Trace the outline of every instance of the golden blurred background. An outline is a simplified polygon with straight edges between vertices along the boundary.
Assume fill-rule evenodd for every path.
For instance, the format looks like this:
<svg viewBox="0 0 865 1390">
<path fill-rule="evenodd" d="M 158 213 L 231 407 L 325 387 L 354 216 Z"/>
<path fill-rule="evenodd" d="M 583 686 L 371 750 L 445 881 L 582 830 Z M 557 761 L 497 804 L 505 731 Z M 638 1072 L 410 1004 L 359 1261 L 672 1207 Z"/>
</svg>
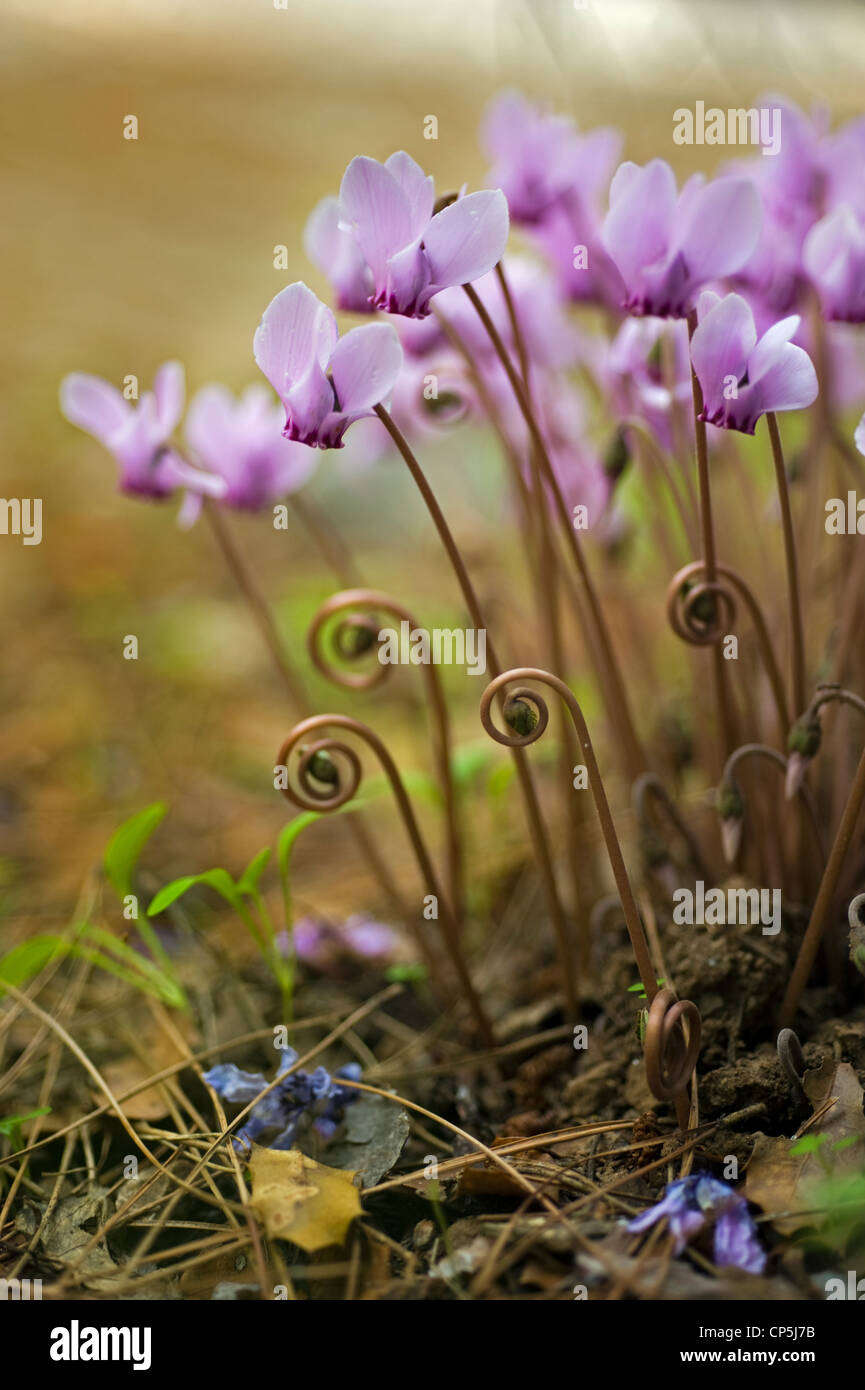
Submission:
<svg viewBox="0 0 865 1390">
<path fill-rule="evenodd" d="M 286 820 L 269 784 L 274 755 L 289 722 L 279 689 L 204 526 L 183 533 L 174 526 L 175 505 L 145 505 L 116 494 L 113 461 L 58 415 L 57 384 L 73 368 L 148 384 L 158 363 L 172 357 L 185 361 L 189 392 L 216 378 L 238 390 L 256 378 L 250 344 L 263 308 L 284 283 L 302 277 L 325 296 L 328 288 L 305 261 L 300 240 L 308 210 L 336 188 L 348 159 L 406 148 L 447 188 L 484 178 L 476 131 L 485 104 L 501 87 L 515 87 L 574 116 L 582 126 L 621 125 L 630 158 L 666 157 L 679 172 L 713 163 L 728 152 L 674 147 L 672 112 L 684 104 L 750 105 L 764 91 L 781 91 L 803 105 L 827 103 L 836 122 L 855 114 L 862 101 L 862 6 L 857 3 L 677 3 L 660 0 L 285 0 L 68 0 L 54 7 L 4 0 L 2 24 L 2 274 L 0 442 L 4 496 L 43 497 L 43 541 L 37 547 L 0 535 L 2 747 L 0 751 L 0 934 L 7 942 L 43 923 L 64 922 L 115 824 L 148 801 L 164 797 L 172 810 L 157 839 L 160 877 L 224 863 L 236 871 Z M 428 524 L 406 479 L 387 468 L 355 482 L 324 455 L 310 492 L 350 538 L 369 584 L 394 590 L 421 609 L 458 604 Z M 301 531 L 275 532 L 264 517 L 235 525 L 287 632 L 298 636 L 318 602 L 334 587 Z M 497 570 L 488 570 L 499 517 L 483 476 L 471 482 L 458 445 L 440 450 L 432 468 L 481 583 L 495 590 Z M 354 892 L 349 869 L 328 878 L 321 901 L 337 906 Z M 344 707 L 346 697 L 312 681 L 317 708 Z M 140 637 L 139 661 L 122 660 L 124 635 Z M 289 272 L 274 270 L 273 248 L 288 246 Z M 122 138 L 127 114 L 139 118 L 138 141 Z M 423 121 L 438 116 L 438 140 L 423 140 Z"/>
</svg>

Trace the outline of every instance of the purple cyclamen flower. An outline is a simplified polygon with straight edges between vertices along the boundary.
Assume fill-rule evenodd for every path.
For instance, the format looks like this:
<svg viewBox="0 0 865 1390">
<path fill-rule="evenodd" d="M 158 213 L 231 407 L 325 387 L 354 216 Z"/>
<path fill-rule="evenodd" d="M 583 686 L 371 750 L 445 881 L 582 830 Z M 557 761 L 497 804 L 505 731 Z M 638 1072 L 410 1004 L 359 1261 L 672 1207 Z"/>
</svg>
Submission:
<svg viewBox="0 0 865 1390">
<path fill-rule="evenodd" d="M 826 319 L 854 323 L 865 323 L 865 223 L 849 205 L 841 204 L 814 226 L 806 237 L 803 248 L 803 264 L 818 291 L 824 315 Z"/>
<path fill-rule="evenodd" d="M 391 393 L 402 364 L 402 350 L 392 325 L 376 323 L 356 327 L 340 338 L 333 314 L 304 283 L 297 282 L 278 293 L 267 308 L 254 337 L 254 359 L 279 396 L 286 410 L 285 437 L 318 448 L 341 448 L 344 432 L 355 421 L 371 414 Z"/>
<path fill-rule="evenodd" d="M 488 175 L 488 183 L 504 191 L 513 221 L 529 224 L 539 222 L 556 202 L 579 189 L 580 196 L 593 195 L 599 182 L 609 178 L 612 164 L 621 146 L 621 136 L 614 130 L 604 128 L 581 134 L 569 117 L 559 116 L 534 105 L 518 92 L 503 92 L 490 103 L 483 118 L 480 135 L 481 145 L 494 164 Z"/>
<path fill-rule="evenodd" d="M 236 1149 L 247 1147 L 265 1131 L 275 1129 L 280 1130 L 268 1147 L 276 1149 L 288 1149 L 292 1147 L 300 1120 L 306 1115 L 310 1118 L 317 1133 L 326 1140 L 332 1136 L 342 1121 L 345 1108 L 357 1098 L 357 1092 L 339 1084 L 339 1079 L 358 1081 L 362 1071 L 358 1063 L 350 1063 L 331 1074 L 321 1065 L 311 1073 L 300 1070 L 285 1075 L 297 1060 L 298 1054 L 293 1048 L 282 1048 L 276 1078 L 285 1078 L 253 1106 L 245 1122 L 234 1135 L 233 1141 Z M 225 1100 L 247 1106 L 267 1087 L 268 1083 L 263 1074 L 246 1072 L 231 1064 L 218 1064 L 204 1074 L 204 1081 Z"/>
<path fill-rule="evenodd" d="M 307 916 L 297 920 L 291 933 L 283 931 L 278 934 L 277 943 L 283 955 L 293 954 L 302 963 L 324 973 L 339 975 L 364 966 L 381 967 L 395 961 L 410 958 L 406 944 L 393 928 L 364 914 L 352 914 L 341 924 Z"/>
<path fill-rule="evenodd" d="M 144 392 L 136 404 L 126 400 L 119 390 L 104 379 L 86 373 L 72 373 L 63 379 L 60 390 L 60 408 L 68 420 L 100 441 L 114 456 L 120 465 L 120 490 L 128 494 L 156 499 L 165 498 L 179 487 L 217 497 L 225 492 L 225 481 L 188 466 L 170 446 L 170 440 L 183 412 L 185 390 L 183 366 L 177 362 L 167 362 L 156 371 L 152 391 Z"/>
<path fill-rule="evenodd" d="M 719 1267 L 735 1266 L 749 1273 L 762 1274 L 767 1258 L 758 1242 L 756 1228 L 748 1210 L 748 1202 L 725 1183 L 705 1175 L 692 1175 L 668 1185 L 662 1200 L 629 1222 L 626 1228 L 633 1233 L 642 1232 L 666 1217 L 674 1239 L 676 1255 L 682 1252 L 690 1236 L 702 1228 L 710 1218 L 715 1217 L 714 1260 Z"/>
<path fill-rule="evenodd" d="M 710 280 L 733 273 L 747 261 L 757 244 L 763 209 L 752 181 L 725 177 L 706 184 L 701 176 L 693 176 L 678 194 L 674 173 L 666 162 L 656 158 L 643 167 L 627 161 L 618 168 L 610 187 L 610 207 L 602 231 L 602 243 L 621 274 L 626 286 L 625 308 L 635 314 L 677 318 L 686 317 L 700 289 Z"/>
<path fill-rule="evenodd" d="M 349 229 L 373 279 L 371 306 L 410 317 L 427 317 L 433 296 L 444 288 L 471 282 L 492 269 L 504 253 L 509 227 L 507 202 L 501 190 L 485 190 L 462 196 L 435 213 L 433 181 L 406 152 L 396 152 L 384 164 L 365 156 L 357 156 L 349 165 L 342 179 L 339 202 L 341 222 Z M 323 239 L 318 238 L 312 250 L 323 252 Z"/>
<path fill-rule="evenodd" d="M 793 315 L 776 323 L 758 340 L 753 313 L 744 298 L 732 292 L 722 299 L 708 290 L 700 298 L 698 309 L 699 323 L 691 342 L 691 361 L 703 392 L 704 404 L 700 419 L 717 426 L 753 435 L 758 418 L 764 413 L 803 408 L 813 403 L 818 393 L 817 375 L 808 354 L 790 341 L 800 325 L 800 317 Z"/>
<path fill-rule="evenodd" d="M 250 386 L 238 400 L 224 385 L 212 384 L 202 388 L 190 402 L 184 426 L 186 438 L 191 448 L 207 469 L 225 480 L 224 503 L 238 508 L 258 510 L 298 490 L 315 470 L 317 456 L 303 445 L 289 441 L 282 435 L 283 411 L 263 385 Z"/>
</svg>

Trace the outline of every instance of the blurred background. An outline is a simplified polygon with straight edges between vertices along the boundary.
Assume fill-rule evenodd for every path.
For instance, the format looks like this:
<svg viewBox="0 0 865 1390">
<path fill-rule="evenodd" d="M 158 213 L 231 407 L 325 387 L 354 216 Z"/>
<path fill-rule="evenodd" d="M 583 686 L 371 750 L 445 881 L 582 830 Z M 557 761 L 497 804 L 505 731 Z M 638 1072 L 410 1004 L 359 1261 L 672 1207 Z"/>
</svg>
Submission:
<svg viewBox="0 0 865 1390">
<path fill-rule="evenodd" d="M 239 389 L 256 379 L 251 338 L 265 305 L 286 282 L 302 277 L 324 296 L 328 288 L 305 260 L 300 237 L 316 200 L 337 189 L 345 165 L 356 152 L 381 158 L 404 147 L 435 175 L 438 190 L 483 182 L 484 162 L 475 137 L 484 106 L 501 87 L 515 87 L 575 117 L 582 127 L 614 123 L 624 130 L 628 158 L 667 157 L 680 174 L 726 157 L 728 151 L 674 147 L 672 113 L 680 105 L 752 105 L 761 93 L 782 91 L 803 106 L 827 105 L 836 124 L 862 108 L 863 9 L 859 3 L 675 3 L 664 0 L 292 0 L 72 0 L 51 6 L 4 0 L 0 41 L 3 203 L 0 440 L 3 496 L 43 498 L 43 544 L 0 535 L 0 865 L 4 945 L 39 926 L 64 922 L 113 828 L 129 813 L 160 797 L 172 808 L 155 842 L 160 878 L 224 863 L 234 871 L 273 838 L 287 811 L 269 787 L 275 753 L 292 720 L 207 529 L 175 527 L 176 502 L 154 506 L 117 495 L 113 460 L 58 415 L 58 381 L 73 368 L 148 385 L 162 360 L 182 359 L 190 393 L 212 379 Z M 417 498 L 401 472 L 384 466 L 358 480 L 324 454 L 309 493 L 346 535 L 368 584 L 393 591 L 424 612 L 458 622 L 458 601 Z M 481 587 L 495 596 L 502 573 L 497 475 L 479 447 L 468 470 L 462 438 L 429 453 L 430 468 Z M 266 516 L 234 524 L 301 662 L 303 625 L 334 585 L 302 530 L 274 531 Z M 319 906 L 360 908 L 348 860 L 342 873 L 302 885 Z M 466 737 L 477 738 L 475 684 L 460 675 Z M 347 698 L 310 681 L 316 709 L 345 708 Z M 407 730 L 391 736 L 411 760 L 423 761 Z M 126 634 L 139 638 L 138 662 L 121 658 Z M 139 140 L 122 139 L 123 119 L 138 117 Z M 288 271 L 273 269 L 274 246 L 288 247 Z M 427 115 L 438 117 L 438 140 L 422 139 Z"/>
</svg>

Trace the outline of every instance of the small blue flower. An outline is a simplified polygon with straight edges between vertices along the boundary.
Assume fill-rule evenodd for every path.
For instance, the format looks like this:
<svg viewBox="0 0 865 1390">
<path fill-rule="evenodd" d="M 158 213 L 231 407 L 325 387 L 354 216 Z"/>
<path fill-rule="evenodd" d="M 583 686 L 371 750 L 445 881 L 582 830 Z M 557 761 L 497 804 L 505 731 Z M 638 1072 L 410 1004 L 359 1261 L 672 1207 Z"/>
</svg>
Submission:
<svg viewBox="0 0 865 1390">
<path fill-rule="evenodd" d="M 708 1219 L 715 1218 L 714 1261 L 719 1267 L 734 1266 L 750 1273 L 761 1274 L 765 1266 L 766 1256 L 758 1243 L 756 1228 L 748 1210 L 747 1200 L 726 1184 L 709 1176 L 696 1174 L 676 1181 L 668 1185 L 662 1200 L 629 1222 L 627 1230 L 640 1233 L 666 1217 L 675 1242 L 675 1254 L 681 1253 L 690 1237 L 702 1228 Z"/>
<path fill-rule="evenodd" d="M 299 1056 L 293 1048 L 280 1049 L 280 1060 L 277 1072 L 278 1084 L 256 1103 L 233 1139 L 235 1148 L 241 1150 L 250 1145 L 266 1130 L 279 1130 L 269 1147 L 276 1149 L 290 1149 L 293 1145 L 298 1126 L 304 1115 L 309 1116 L 317 1133 L 326 1140 L 332 1137 L 344 1117 L 344 1109 L 357 1098 L 357 1092 L 339 1084 L 339 1079 L 357 1081 L 362 1070 L 357 1063 L 350 1063 L 331 1074 L 321 1065 L 311 1073 L 300 1070 L 290 1071 Z M 204 1079 L 223 1099 L 244 1105 L 254 1101 L 269 1084 L 263 1074 L 246 1072 L 231 1064 L 218 1064 L 204 1074 Z"/>
</svg>

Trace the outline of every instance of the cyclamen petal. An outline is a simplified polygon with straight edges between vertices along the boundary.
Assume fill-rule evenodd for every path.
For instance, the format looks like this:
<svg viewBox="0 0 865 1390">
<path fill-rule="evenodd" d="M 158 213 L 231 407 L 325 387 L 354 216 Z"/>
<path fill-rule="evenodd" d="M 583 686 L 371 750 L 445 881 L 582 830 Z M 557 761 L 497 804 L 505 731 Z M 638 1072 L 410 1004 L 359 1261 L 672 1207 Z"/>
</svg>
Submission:
<svg viewBox="0 0 865 1390">
<path fill-rule="evenodd" d="M 372 274 L 349 228 L 342 223 L 338 198 L 331 196 L 325 198 L 314 208 L 307 221 L 303 237 L 305 251 L 310 260 L 330 281 L 334 289 L 337 308 L 345 311 L 370 312 L 374 286 Z"/>
<path fill-rule="evenodd" d="M 475 192 L 459 199 L 436 215 L 429 224 L 424 235 L 424 245 L 429 263 L 433 285 L 438 289 L 467 283 L 483 276 L 501 259 L 507 243 L 509 228 L 509 219 L 506 199 L 500 190 Z"/>
<path fill-rule="evenodd" d="M 321 370 L 326 366 L 338 338 L 336 322 L 331 312 L 303 282 L 295 282 L 276 295 L 269 305 L 255 334 L 253 348 L 255 359 L 259 367 L 281 397 L 289 385 L 310 374 L 314 362 Z"/>
<path fill-rule="evenodd" d="M 389 324 L 375 323 L 354 328 L 338 341 L 331 359 L 331 369 L 338 402 L 341 410 L 346 413 L 365 412 L 389 396 L 393 389 L 402 366 L 403 356 L 398 338 Z"/>
<path fill-rule="evenodd" d="M 805 239 L 802 256 L 805 268 L 817 288 L 825 317 L 830 320 L 857 323 L 865 322 L 865 221 L 861 221 L 850 206 L 842 204 L 816 224 Z"/>
<path fill-rule="evenodd" d="M 103 379 L 86 373 L 72 373 L 62 380 L 60 391 L 61 411 L 69 421 L 92 435 L 105 445 L 123 428 L 132 412 L 131 406 L 123 397 L 118 389 Z"/>
</svg>

